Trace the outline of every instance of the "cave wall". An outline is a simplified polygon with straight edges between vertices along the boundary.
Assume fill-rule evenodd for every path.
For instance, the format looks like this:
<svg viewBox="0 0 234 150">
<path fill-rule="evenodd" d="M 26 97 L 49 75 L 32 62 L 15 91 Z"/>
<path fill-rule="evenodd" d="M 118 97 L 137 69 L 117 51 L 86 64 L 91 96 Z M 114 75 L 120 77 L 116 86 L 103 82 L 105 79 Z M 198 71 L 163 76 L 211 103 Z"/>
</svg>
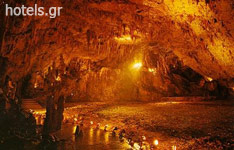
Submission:
<svg viewBox="0 0 234 150">
<path fill-rule="evenodd" d="M 1 56 L 7 58 L 9 62 L 6 72 L 11 78 L 17 81 L 29 75 L 35 76 L 38 72 L 43 79 L 46 76 L 48 68 L 55 63 L 56 68 L 60 66 L 60 56 L 62 55 L 67 68 L 68 73 L 66 81 L 66 94 L 74 99 L 85 100 L 139 100 L 152 100 L 164 96 L 197 95 L 204 95 L 204 84 L 200 83 L 211 79 L 232 91 L 234 74 L 234 43 L 234 13 L 232 0 L 216 0 L 212 1 L 198 0 L 159 0 L 155 1 L 151 0 L 114 0 L 108 1 L 100 0 L 96 1 L 92 0 L 87 1 L 81 0 L 74 1 L 70 0 L 24 1 L 8 1 L 11 6 L 25 5 L 30 6 L 36 4 L 47 7 L 52 6 L 63 6 L 61 16 L 54 19 L 46 17 L 25 17 L 21 16 L 17 17 L 3 17 L 5 22 L 1 22 L 1 37 L 3 37 L 1 49 Z M 28 95 L 37 96 L 38 91 L 33 91 L 36 79 L 33 77 L 28 86 Z M 143 66 L 140 70 L 135 70 L 131 68 L 134 62 L 142 62 Z M 195 81 L 190 77 L 186 73 L 194 76 Z M 0 11 L 3 12 L 2 6 Z"/>
</svg>

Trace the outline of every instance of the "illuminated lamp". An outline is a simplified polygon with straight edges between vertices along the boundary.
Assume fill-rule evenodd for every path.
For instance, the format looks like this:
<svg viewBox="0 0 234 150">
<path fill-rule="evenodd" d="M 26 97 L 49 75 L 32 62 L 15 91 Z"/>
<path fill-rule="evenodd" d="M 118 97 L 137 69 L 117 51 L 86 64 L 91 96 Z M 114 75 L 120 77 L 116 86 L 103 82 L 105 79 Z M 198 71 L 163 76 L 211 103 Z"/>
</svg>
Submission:
<svg viewBox="0 0 234 150">
<path fill-rule="evenodd" d="M 154 145 L 158 146 L 157 145 L 159 144 L 159 141 L 158 140 L 154 140 Z"/>
<path fill-rule="evenodd" d="M 140 62 L 136 62 L 138 63 L 133 64 L 133 68 L 136 69 L 140 69 L 142 67 L 142 63 Z"/>
</svg>

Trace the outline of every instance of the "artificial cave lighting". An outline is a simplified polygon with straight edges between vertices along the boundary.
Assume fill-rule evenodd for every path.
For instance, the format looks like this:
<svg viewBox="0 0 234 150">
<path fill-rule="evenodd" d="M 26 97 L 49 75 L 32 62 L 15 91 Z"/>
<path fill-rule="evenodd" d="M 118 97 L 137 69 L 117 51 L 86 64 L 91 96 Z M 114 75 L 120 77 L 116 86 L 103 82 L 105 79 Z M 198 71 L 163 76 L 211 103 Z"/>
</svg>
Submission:
<svg viewBox="0 0 234 150">
<path fill-rule="evenodd" d="M 56 77 L 56 81 L 61 81 L 61 77 L 59 75 Z"/>
<path fill-rule="evenodd" d="M 148 68 L 148 70 L 149 72 L 154 74 L 155 76 L 156 73 L 156 69 L 154 68 Z"/>
<path fill-rule="evenodd" d="M 140 150 L 141 148 L 141 147 L 138 143 L 134 143 L 133 148 L 136 150 Z"/>
<path fill-rule="evenodd" d="M 133 64 L 133 68 L 138 70 L 139 69 L 142 67 L 142 63 L 140 62 L 135 63 Z"/>
<path fill-rule="evenodd" d="M 114 38 L 117 42 L 122 43 L 132 43 L 133 42 L 131 36 L 129 35 L 124 35 L 120 37 L 116 37 Z"/>
<path fill-rule="evenodd" d="M 173 145 L 172 148 L 172 150 L 176 150 L 176 146 Z"/>
<path fill-rule="evenodd" d="M 38 88 L 39 84 L 38 86 L 38 83 L 35 83 L 34 86 L 35 89 Z"/>
<path fill-rule="evenodd" d="M 233 149 L 234 95 L 234 16 L 234 0 L 68 0 L 40 0 L 36 1 L 24 0 L 0 0 L 0 120 L 0 150 L 32 149 L 81 150 L 93 149 L 98 150 L 124 150 L 128 149 L 137 150 L 200 150 Z M 31 7 L 38 11 L 44 8 L 44 16 L 37 15 L 32 12 L 24 11 L 24 6 Z M 56 13 L 56 18 L 51 18 L 45 14 Z"/>
<path fill-rule="evenodd" d="M 154 140 L 154 144 L 156 147 L 159 143 L 159 141 L 158 140 Z"/>
<path fill-rule="evenodd" d="M 150 72 L 154 72 L 156 70 L 152 68 L 148 68 L 149 73 Z"/>
<path fill-rule="evenodd" d="M 210 77 L 206 77 L 206 79 L 210 82 L 212 82 L 214 80 Z"/>
</svg>

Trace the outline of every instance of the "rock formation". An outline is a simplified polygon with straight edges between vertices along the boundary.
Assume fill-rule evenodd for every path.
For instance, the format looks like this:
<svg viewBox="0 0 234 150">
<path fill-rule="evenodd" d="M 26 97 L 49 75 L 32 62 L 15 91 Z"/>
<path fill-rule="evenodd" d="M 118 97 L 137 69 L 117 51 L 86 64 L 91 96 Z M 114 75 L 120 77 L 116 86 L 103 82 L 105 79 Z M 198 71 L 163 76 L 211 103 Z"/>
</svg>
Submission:
<svg viewBox="0 0 234 150">
<path fill-rule="evenodd" d="M 66 86 L 63 87 L 64 94 L 68 100 L 102 101 L 155 100 L 163 96 L 188 96 L 221 95 L 225 97 L 233 95 L 234 85 L 234 0 L 78 0 L 74 1 L 70 0 L 23 0 L 16 1 L 8 0 L 7 3 L 12 7 L 20 5 L 32 6 L 36 3 L 47 8 L 53 6 L 63 6 L 61 16 L 54 19 L 48 17 L 30 16 L 8 17 L 4 15 L 4 4 L 0 2 L 1 7 L 0 14 L 0 44 L 1 86 L 7 75 L 16 82 L 20 82 L 19 87 L 25 96 L 31 97 L 40 96 L 40 87 L 46 93 L 44 80 L 48 73 L 48 68 L 53 68 L 55 72 L 54 80 L 64 80 Z M 6 63 L 8 67 L 2 72 L 2 62 Z M 64 78 L 59 77 L 59 72 L 65 74 Z M 134 67 L 136 63 L 141 64 L 140 68 Z"/>
</svg>

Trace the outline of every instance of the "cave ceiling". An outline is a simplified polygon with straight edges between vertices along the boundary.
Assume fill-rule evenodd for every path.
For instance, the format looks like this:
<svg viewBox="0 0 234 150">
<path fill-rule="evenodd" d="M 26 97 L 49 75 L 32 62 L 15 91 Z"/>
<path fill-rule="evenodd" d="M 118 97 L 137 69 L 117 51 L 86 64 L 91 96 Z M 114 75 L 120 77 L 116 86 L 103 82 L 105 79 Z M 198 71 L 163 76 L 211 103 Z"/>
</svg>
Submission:
<svg viewBox="0 0 234 150">
<path fill-rule="evenodd" d="M 126 64 L 130 63 L 136 59 L 141 59 L 147 67 L 155 67 L 157 64 L 158 54 L 166 55 L 172 53 L 179 61 L 204 77 L 208 77 L 214 79 L 230 79 L 234 78 L 234 1 L 230 0 L 125 0 L 39 0 L 35 1 L 31 0 L 26 0 L 22 1 L 9 1 L 9 4 L 16 6 L 22 3 L 29 6 L 35 3 L 46 7 L 53 6 L 63 6 L 63 10 L 60 17 L 53 19 L 46 17 L 1 17 L 2 36 L 1 55 L 9 60 L 9 66 L 6 72 L 16 79 L 26 75 L 31 72 L 46 71 L 48 67 L 52 65 L 54 61 L 58 64 L 61 54 L 66 64 L 77 58 L 83 62 L 89 62 L 94 69 L 108 68 L 114 70 L 123 69 Z"/>
</svg>

